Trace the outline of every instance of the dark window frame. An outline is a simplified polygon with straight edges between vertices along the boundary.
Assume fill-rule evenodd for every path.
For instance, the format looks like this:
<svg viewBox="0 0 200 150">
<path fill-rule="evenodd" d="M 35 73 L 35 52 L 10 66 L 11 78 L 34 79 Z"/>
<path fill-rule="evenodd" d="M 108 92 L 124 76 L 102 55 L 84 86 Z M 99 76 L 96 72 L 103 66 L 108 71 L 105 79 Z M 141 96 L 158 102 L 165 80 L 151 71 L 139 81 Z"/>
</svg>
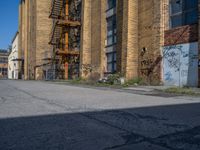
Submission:
<svg viewBox="0 0 200 150">
<path fill-rule="evenodd" d="M 112 47 L 116 47 L 115 46 L 117 42 L 117 19 L 116 14 L 113 14 L 113 15 L 106 18 L 107 24 L 107 33 L 106 37 L 107 39 L 106 48 Z M 116 57 L 117 53 L 115 48 L 112 52 L 108 52 L 106 53 L 107 63 L 107 73 L 114 74 L 112 73 L 116 73 L 116 66 L 117 60 L 116 62 Z M 115 9 L 117 4 L 117 0 L 107 0 L 107 8 L 106 12 L 111 11 L 109 10 Z M 110 43 L 108 43 L 108 39 L 110 38 L 113 41 Z M 111 35 L 110 33 L 109 35 L 109 31 L 112 31 Z M 111 60 L 109 61 L 108 57 L 109 58 L 110 56 Z M 109 68 L 111 65 L 111 70 L 109 70 Z"/>
<path fill-rule="evenodd" d="M 198 23 L 198 0 L 197 1 L 197 5 L 195 5 L 195 6 L 188 9 L 186 6 L 187 6 L 186 3 L 187 0 L 170 0 L 170 28 L 174 28 L 186 25 L 190 25 L 193 24 Z M 181 5 L 181 10 L 179 12 L 173 13 L 172 12 L 172 5 L 177 2 L 174 1 L 180 1 L 180 3 L 182 6 Z M 194 17 L 197 19 L 194 19 L 194 20 L 190 22 L 189 20 L 188 22 L 187 14 L 190 13 L 192 12 L 194 13 Z M 179 24 L 180 23 L 175 24 L 175 22 L 173 25 L 173 21 L 175 21 L 171 19 L 174 19 L 176 17 L 180 17 L 179 20 L 181 17 L 181 23 Z M 188 1 L 191 2 L 193 1 Z"/>
<path fill-rule="evenodd" d="M 117 34 L 117 30 L 116 32 L 117 28 L 117 25 L 116 14 L 112 16 L 111 16 L 105 20 L 107 20 L 107 40 L 106 47 L 108 47 L 116 44 L 117 42 L 117 38 L 116 40 Z M 109 32 L 108 28 L 109 28 L 108 24 L 109 20 L 112 20 L 112 28 L 111 26 L 112 30 L 112 34 L 110 35 L 108 35 L 108 30 Z M 112 38 L 112 43 L 110 44 L 108 44 L 108 39 L 111 38 Z"/>
<path fill-rule="evenodd" d="M 117 62 L 116 59 L 116 55 L 117 55 L 116 51 L 111 51 L 113 52 L 106 53 L 107 61 L 107 69 L 108 72 L 106 73 L 115 73 L 116 72 L 116 68 L 115 67 Z M 108 61 L 108 55 L 112 55 L 112 60 L 110 61 Z M 112 65 L 111 71 L 108 71 L 109 70 L 108 67 L 110 65 Z"/>
<path fill-rule="evenodd" d="M 115 0 L 107 0 L 107 11 L 108 11 L 116 7 L 117 1 Z M 111 3 L 112 3 L 112 4 L 111 5 Z"/>
</svg>

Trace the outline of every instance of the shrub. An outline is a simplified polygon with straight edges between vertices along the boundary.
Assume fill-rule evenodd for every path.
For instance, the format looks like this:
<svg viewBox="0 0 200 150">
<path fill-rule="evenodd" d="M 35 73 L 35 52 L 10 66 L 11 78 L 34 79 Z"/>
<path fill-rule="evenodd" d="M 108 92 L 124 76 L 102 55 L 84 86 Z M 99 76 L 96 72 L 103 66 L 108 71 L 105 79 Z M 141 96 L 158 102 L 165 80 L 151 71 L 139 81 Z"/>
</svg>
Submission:
<svg viewBox="0 0 200 150">
<path fill-rule="evenodd" d="M 119 83 L 119 80 L 121 76 L 119 75 L 121 74 L 111 74 L 109 75 L 108 75 L 107 79 L 107 83 L 113 85 L 114 84 Z"/>
</svg>

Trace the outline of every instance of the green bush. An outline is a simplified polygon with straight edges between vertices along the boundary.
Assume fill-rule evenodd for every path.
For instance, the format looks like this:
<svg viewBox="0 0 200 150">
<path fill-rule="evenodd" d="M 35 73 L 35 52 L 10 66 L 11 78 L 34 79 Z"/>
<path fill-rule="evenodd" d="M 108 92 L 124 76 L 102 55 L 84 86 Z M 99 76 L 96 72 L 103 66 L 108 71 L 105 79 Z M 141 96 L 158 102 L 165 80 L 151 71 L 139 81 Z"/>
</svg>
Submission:
<svg viewBox="0 0 200 150">
<path fill-rule="evenodd" d="M 120 82 L 119 81 L 119 80 L 121 76 L 119 75 L 121 74 L 112 74 L 108 75 L 107 83 L 112 85 Z"/>
</svg>

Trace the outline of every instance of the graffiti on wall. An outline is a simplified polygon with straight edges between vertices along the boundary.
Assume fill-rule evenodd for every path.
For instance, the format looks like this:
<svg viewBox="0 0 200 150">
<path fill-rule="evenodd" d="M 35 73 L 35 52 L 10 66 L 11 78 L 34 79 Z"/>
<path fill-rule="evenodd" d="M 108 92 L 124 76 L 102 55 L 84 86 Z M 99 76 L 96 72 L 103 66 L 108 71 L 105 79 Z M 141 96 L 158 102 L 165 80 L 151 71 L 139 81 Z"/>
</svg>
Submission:
<svg viewBox="0 0 200 150">
<path fill-rule="evenodd" d="M 197 86 L 198 82 L 198 43 L 186 43 L 188 44 L 184 44 L 169 46 L 167 46 L 163 48 L 163 69 L 164 81 L 165 85 L 185 86 Z"/>
<path fill-rule="evenodd" d="M 179 55 L 179 53 L 182 52 L 182 45 L 178 45 L 180 46 L 169 46 L 164 48 L 163 52 L 164 60 L 165 58 L 168 63 L 169 68 L 173 68 L 175 71 L 179 71 L 180 67 L 179 58 L 180 60 Z"/>
<path fill-rule="evenodd" d="M 143 58 L 140 63 L 142 64 L 140 64 L 141 66 L 141 74 L 144 78 L 144 76 L 148 76 L 150 72 L 149 71 L 148 67 L 152 65 L 153 61 L 151 58 L 145 58 L 147 59 Z"/>
<path fill-rule="evenodd" d="M 156 81 L 158 85 L 160 82 L 161 77 L 160 74 L 160 66 L 162 58 L 160 55 L 157 55 L 151 54 L 147 52 L 142 52 L 140 58 L 140 76 L 150 84 L 156 84 Z"/>
</svg>

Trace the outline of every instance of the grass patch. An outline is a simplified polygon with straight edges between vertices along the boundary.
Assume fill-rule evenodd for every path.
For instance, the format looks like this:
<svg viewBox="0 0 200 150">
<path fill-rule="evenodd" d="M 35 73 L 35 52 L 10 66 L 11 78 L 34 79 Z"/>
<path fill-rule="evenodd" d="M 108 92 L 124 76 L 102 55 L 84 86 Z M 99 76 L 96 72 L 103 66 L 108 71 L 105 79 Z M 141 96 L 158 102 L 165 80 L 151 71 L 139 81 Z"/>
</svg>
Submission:
<svg viewBox="0 0 200 150">
<path fill-rule="evenodd" d="M 115 74 L 108 76 L 108 78 L 106 82 L 102 82 L 90 80 L 82 79 L 83 78 L 78 78 L 70 80 L 63 80 L 53 81 L 61 84 L 65 84 L 80 85 L 92 86 L 101 87 L 117 88 L 120 89 L 118 88 L 123 88 L 131 86 L 145 85 L 144 82 L 145 81 L 141 78 L 134 78 L 130 80 L 125 81 L 125 83 L 123 84 L 120 83 L 120 75 L 118 74 Z"/>
<path fill-rule="evenodd" d="M 128 86 L 132 86 L 143 85 L 144 83 L 143 79 L 141 78 L 133 78 L 133 79 L 126 81 L 126 85 Z"/>
<path fill-rule="evenodd" d="M 164 92 L 176 94 L 187 95 L 196 96 L 200 96 L 200 92 L 196 92 L 191 88 L 186 88 L 172 87 L 173 88 L 169 88 L 162 91 Z"/>
<path fill-rule="evenodd" d="M 78 85 L 83 86 L 88 86 L 101 87 L 116 88 L 122 88 L 123 86 L 119 84 L 102 83 L 96 82 L 98 81 L 87 80 L 79 78 L 75 79 L 69 80 L 64 80 L 54 81 L 55 83 L 62 84 Z"/>
</svg>

